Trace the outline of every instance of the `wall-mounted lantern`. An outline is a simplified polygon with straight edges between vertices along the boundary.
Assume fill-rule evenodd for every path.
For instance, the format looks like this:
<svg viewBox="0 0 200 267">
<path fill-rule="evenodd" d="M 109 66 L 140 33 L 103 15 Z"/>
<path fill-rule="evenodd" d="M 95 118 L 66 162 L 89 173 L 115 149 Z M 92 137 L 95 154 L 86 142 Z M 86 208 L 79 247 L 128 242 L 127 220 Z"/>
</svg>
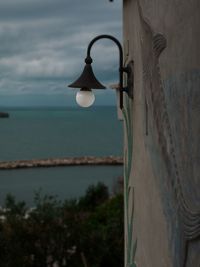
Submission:
<svg viewBox="0 0 200 267">
<path fill-rule="evenodd" d="M 133 83 L 132 78 L 133 77 L 132 70 L 129 66 L 129 64 L 127 67 L 123 67 L 123 52 L 122 47 L 120 43 L 115 37 L 108 35 L 100 35 L 96 37 L 89 43 L 87 51 L 87 56 L 85 60 L 86 64 L 82 73 L 78 79 L 76 81 L 69 85 L 69 87 L 76 88 L 80 88 L 80 90 L 77 94 L 76 96 L 76 100 L 79 105 L 83 107 L 88 107 L 92 105 L 94 103 L 95 97 L 92 91 L 92 89 L 106 89 L 106 87 L 99 82 L 95 76 L 93 72 L 92 67 L 91 65 L 93 61 L 90 55 L 91 49 L 93 45 L 97 40 L 102 39 L 109 39 L 115 42 L 119 49 L 119 81 L 120 103 L 120 109 L 124 108 L 123 107 L 123 92 L 126 92 L 131 98 L 132 96 L 132 92 L 133 88 L 132 87 Z M 128 85 L 127 87 L 123 87 L 123 73 L 127 74 Z"/>
</svg>

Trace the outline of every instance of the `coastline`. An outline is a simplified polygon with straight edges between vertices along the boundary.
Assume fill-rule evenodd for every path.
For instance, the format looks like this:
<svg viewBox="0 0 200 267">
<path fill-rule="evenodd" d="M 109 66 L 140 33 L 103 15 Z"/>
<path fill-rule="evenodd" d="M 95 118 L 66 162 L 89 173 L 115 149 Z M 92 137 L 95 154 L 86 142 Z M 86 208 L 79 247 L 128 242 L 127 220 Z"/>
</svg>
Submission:
<svg viewBox="0 0 200 267">
<path fill-rule="evenodd" d="M 0 118 L 9 118 L 9 113 L 0 111 Z"/>
</svg>

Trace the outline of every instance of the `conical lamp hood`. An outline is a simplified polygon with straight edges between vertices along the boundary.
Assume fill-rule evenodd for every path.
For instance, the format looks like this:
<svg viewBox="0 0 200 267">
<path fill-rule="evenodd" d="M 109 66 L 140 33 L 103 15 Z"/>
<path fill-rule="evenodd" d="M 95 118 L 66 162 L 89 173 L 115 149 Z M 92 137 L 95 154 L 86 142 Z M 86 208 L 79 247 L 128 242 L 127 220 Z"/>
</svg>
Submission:
<svg viewBox="0 0 200 267">
<path fill-rule="evenodd" d="M 105 89 L 106 87 L 99 82 L 96 78 L 93 72 L 91 64 L 86 64 L 82 73 L 78 79 L 73 83 L 68 86 L 68 87 L 79 88 L 83 88 L 100 89 Z"/>
</svg>

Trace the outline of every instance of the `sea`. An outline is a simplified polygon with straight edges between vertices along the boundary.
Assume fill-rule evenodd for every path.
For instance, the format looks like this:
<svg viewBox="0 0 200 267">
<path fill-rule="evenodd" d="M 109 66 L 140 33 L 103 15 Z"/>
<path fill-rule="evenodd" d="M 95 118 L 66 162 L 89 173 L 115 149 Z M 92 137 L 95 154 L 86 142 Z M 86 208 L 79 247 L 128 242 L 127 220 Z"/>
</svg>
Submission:
<svg viewBox="0 0 200 267">
<path fill-rule="evenodd" d="M 101 106 L 85 109 L 72 107 L 68 108 L 15 108 L 3 110 L 9 112 L 10 116 L 8 119 L 0 119 L 0 161 L 57 158 L 67 157 L 92 156 L 122 156 L 123 152 L 123 137 L 122 122 L 118 120 L 116 107 L 110 106 Z M 46 194 L 55 196 L 61 200 L 81 197 L 85 193 L 88 186 L 102 182 L 108 186 L 111 193 L 118 180 L 123 174 L 123 166 L 68 166 L 66 167 L 38 168 L 26 169 L 0 170 L 0 206 L 4 205 L 5 198 L 7 194 L 11 194 L 15 197 L 17 201 L 24 201 L 30 206 L 34 206 L 34 197 L 35 193 L 40 191 L 42 195 Z"/>
</svg>

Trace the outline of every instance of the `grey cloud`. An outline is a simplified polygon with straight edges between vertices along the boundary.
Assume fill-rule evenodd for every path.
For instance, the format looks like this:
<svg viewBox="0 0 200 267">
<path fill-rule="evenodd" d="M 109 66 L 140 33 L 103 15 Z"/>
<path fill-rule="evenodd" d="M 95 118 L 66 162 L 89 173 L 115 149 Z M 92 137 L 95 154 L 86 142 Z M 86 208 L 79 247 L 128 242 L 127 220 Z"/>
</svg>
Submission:
<svg viewBox="0 0 200 267">
<path fill-rule="evenodd" d="M 89 41 L 97 35 L 106 33 L 114 35 L 120 39 L 121 37 L 121 0 L 111 3 L 107 0 L 20 0 L 0 0 L 0 7 L 0 94 L 23 94 L 24 92 L 39 93 L 41 92 L 49 94 L 60 92 L 65 92 L 67 83 L 69 83 L 79 75 L 82 70 L 87 46 Z M 117 79 L 116 74 L 118 58 L 117 50 L 111 42 L 101 41 L 92 49 L 92 54 L 95 60 L 94 69 L 100 79 L 104 82 L 108 83 Z"/>
<path fill-rule="evenodd" d="M 51 17 L 51 18 L 60 17 L 66 18 L 70 17 L 72 21 L 76 22 L 81 21 L 85 21 L 86 23 L 93 20 L 97 18 L 97 14 L 101 17 L 102 21 L 106 18 L 109 11 L 115 10 L 117 4 L 112 5 L 106 0 L 98 1 L 100 0 L 41 0 L 34 0 L 20 1 L 16 0 L 11 1 L 3 0 L 0 4 L 0 21 L 15 21 L 19 20 L 20 21 L 43 18 L 43 19 Z M 114 17 L 115 13 L 113 12 L 112 16 Z"/>
</svg>

